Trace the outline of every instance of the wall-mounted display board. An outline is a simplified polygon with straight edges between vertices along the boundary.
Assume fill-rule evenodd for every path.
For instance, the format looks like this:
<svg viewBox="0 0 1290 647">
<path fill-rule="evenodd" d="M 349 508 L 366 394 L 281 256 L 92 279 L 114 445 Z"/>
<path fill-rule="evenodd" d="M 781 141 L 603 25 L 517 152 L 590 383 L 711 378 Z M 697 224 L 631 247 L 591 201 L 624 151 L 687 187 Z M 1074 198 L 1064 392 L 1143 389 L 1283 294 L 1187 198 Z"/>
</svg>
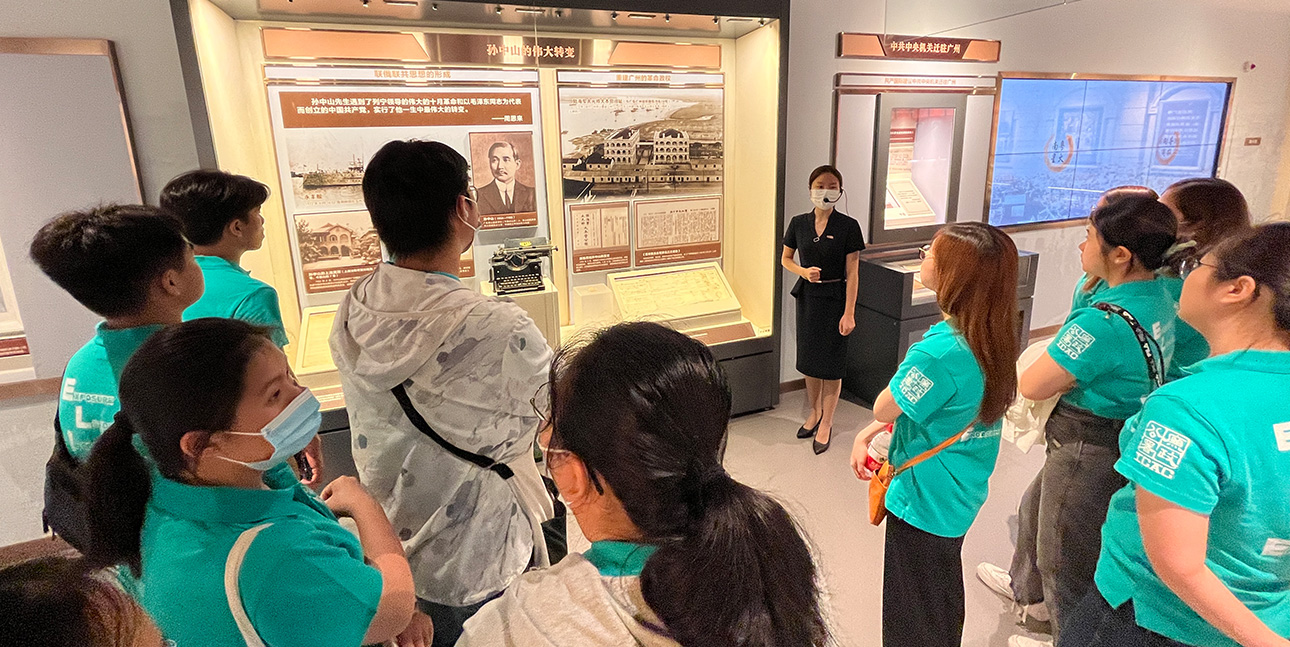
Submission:
<svg viewBox="0 0 1290 647">
<path fill-rule="evenodd" d="M 440 70 L 420 87 L 389 85 L 382 68 L 303 68 L 282 66 L 266 68 L 268 93 L 284 206 L 293 225 L 289 228 L 301 308 L 332 304 L 359 278 L 366 275 L 384 258 L 377 234 L 363 205 L 362 183 L 366 162 L 389 140 L 428 139 L 444 142 L 458 150 L 470 162 L 483 230 L 522 229 L 545 231 L 545 179 L 540 161 L 541 133 L 535 71 Z M 458 275 L 467 279 L 480 273 L 473 251 L 464 255 Z"/>
<path fill-rule="evenodd" d="M 1173 182 L 1186 178 L 1216 175 L 1222 150 L 1234 79 L 1222 78 L 1139 77 L 1006 73 L 1001 76 L 996 102 L 988 212 L 989 223 L 1001 226 L 1046 224 L 1087 218 L 1101 192 L 1120 185 L 1143 185 L 1161 192 Z"/>
<path fill-rule="evenodd" d="M 637 315 L 616 309 L 609 277 L 706 263 L 704 276 L 716 273 L 736 304 L 733 321 L 685 329 L 709 345 L 732 377 L 736 413 L 771 406 L 778 399 L 779 236 L 782 231 L 785 35 L 778 18 L 787 16 L 788 0 L 750 0 L 739 7 L 750 15 L 728 16 L 729 7 L 713 0 L 665 1 L 654 11 L 617 11 L 612 0 L 582 2 L 576 7 L 491 5 L 462 1 L 348 4 L 190 0 L 173 5 L 198 142 L 209 139 L 213 165 L 270 183 L 275 198 L 263 207 L 268 235 L 265 248 L 244 257 L 246 268 L 278 289 L 296 372 L 312 388 L 329 394 L 328 407 L 342 405 L 330 390 L 338 381 L 328 350 L 329 317 L 347 288 L 386 258 L 362 201 L 361 181 L 373 154 L 389 140 L 418 138 L 443 141 L 466 157 L 482 221 L 474 246 L 461 260 L 462 283 L 485 294 L 494 253 L 505 240 L 545 237 L 557 248 L 543 263 L 542 314 L 552 343 Z"/>
<path fill-rule="evenodd" d="M 723 75 L 714 73 L 610 72 L 561 71 L 557 75 L 559 90 L 562 177 L 566 209 L 570 270 L 575 275 L 632 267 L 643 267 L 721 258 L 724 219 L 726 116 Z M 578 285 L 606 277 L 579 277 Z M 630 214 L 631 236 L 622 228 Z M 572 320 L 574 326 L 592 323 Z"/>
</svg>

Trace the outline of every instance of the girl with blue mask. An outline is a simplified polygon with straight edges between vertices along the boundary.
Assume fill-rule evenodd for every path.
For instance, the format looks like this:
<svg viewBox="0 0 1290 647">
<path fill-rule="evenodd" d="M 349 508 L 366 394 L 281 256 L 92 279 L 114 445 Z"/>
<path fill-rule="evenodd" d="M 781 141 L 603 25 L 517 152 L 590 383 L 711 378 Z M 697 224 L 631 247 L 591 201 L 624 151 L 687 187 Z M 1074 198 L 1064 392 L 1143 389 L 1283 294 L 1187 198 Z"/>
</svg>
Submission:
<svg viewBox="0 0 1290 647">
<path fill-rule="evenodd" d="M 179 645 L 227 646 L 364 645 L 398 638 L 401 644 L 426 644 L 431 630 L 426 622 L 412 617 L 415 601 L 410 570 L 399 540 L 377 501 L 351 476 L 329 483 L 319 498 L 305 488 L 285 461 L 316 437 L 321 420 L 319 402 L 293 376 L 285 358 L 262 329 L 234 319 L 200 319 L 161 330 L 143 344 L 125 368 L 120 381 L 121 413 L 92 449 L 87 466 L 91 542 L 86 557 L 93 566 L 126 566 L 133 576 L 132 592 L 166 637 Z M 337 516 L 350 516 L 357 527 L 357 538 L 339 525 Z M 135 448 L 139 440 L 150 461 Z"/>
</svg>

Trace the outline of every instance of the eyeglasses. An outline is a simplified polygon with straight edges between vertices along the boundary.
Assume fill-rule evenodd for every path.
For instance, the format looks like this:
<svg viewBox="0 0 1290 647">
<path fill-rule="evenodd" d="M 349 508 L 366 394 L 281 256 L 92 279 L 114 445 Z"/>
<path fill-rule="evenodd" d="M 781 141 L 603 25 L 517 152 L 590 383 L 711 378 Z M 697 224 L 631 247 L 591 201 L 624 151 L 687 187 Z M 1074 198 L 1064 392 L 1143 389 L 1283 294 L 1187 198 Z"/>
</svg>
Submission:
<svg viewBox="0 0 1290 647">
<path fill-rule="evenodd" d="M 1179 273 L 1182 278 L 1185 279 L 1193 272 L 1203 266 L 1205 266 L 1217 269 L 1216 265 L 1203 262 L 1200 258 L 1191 258 L 1183 261 L 1179 269 Z"/>
<path fill-rule="evenodd" d="M 473 202 L 477 202 L 477 191 L 476 187 L 468 185 L 465 196 Z"/>
<path fill-rule="evenodd" d="M 927 244 L 919 247 L 919 260 L 926 260 L 931 254 L 932 244 Z"/>
<path fill-rule="evenodd" d="M 539 421 L 539 429 L 543 429 L 551 423 L 546 409 L 550 406 L 549 385 L 544 383 L 535 393 L 529 401 L 535 416 Z"/>
</svg>

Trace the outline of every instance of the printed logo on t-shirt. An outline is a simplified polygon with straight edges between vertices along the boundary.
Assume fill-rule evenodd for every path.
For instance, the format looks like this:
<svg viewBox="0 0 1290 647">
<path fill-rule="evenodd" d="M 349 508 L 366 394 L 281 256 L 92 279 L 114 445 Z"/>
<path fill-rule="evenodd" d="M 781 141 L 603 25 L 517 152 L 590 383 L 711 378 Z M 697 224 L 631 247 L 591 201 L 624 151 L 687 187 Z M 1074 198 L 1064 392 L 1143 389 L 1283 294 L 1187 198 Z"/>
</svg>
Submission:
<svg viewBox="0 0 1290 647">
<path fill-rule="evenodd" d="M 1147 424 L 1136 452 L 1136 461 L 1148 469 L 1168 479 L 1173 479 L 1187 451 L 1192 445 L 1192 440 L 1183 434 L 1152 421 Z"/>
<path fill-rule="evenodd" d="M 1290 452 L 1290 421 L 1284 423 L 1276 424 L 1273 428 L 1279 451 L 1284 452 Z"/>
<path fill-rule="evenodd" d="M 991 426 L 976 426 L 963 435 L 960 442 L 966 442 L 972 440 L 987 439 L 1001 436 L 1001 425 L 993 425 Z"/>
<path fill-rule="evenodd" d="M 1262 552 L 1262 556 L 1277 557 L 1283 557 L 1290 553 L 1290 540 L 1273 538 L 1268 539 Z"/>
<path fill-rule="evenodd" d="M 900 389 L 902 394 L 911 404 L 915 404 L 924 396 L 929 392 L 935 383 L 922 373 L 918 368 L 915 367 L 910 369 L 900 384 Z"/>
<path fill-rule="evenodd" d="M 1057 347 L 1063 352 L 1073 359 L 1077 359 L 1095 342 L 1095 337 L 1090 334 L 1077 324 L 1071 324 L 1063 335 L 1057 342 Z"/>
</svg>

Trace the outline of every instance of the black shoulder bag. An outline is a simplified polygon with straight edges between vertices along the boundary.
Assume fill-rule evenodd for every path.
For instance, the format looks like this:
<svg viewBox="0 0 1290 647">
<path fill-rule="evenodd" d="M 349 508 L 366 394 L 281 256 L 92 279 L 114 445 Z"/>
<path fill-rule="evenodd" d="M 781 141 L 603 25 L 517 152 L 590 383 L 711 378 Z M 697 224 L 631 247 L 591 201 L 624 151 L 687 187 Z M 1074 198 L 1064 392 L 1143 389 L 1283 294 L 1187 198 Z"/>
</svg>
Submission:
<svg viewBox="0 0 1290 647">
<path fill-rule="evenodd" d="M 408 419 L 419 431 L 432 440 L 447 452 L 482 469 L 492 471 L 505 480 L 513 477 L 513 472 L 509 466 L 495 461 L 488 457 L 461 449 L 450 443 L 435 431 L 414 407 L 402 383 L 394 387 L 391 391 Z"/>
<path fill-rule="evenodd" d="M 1105 312 L 1119 316 L 1130 326 L 1141 347 L 1148 369 L 1148 373 L 1153 385 L 1153 390 L 1163 385 L 1165 372 L 1163 354 L 1156 352 L 1159 346 L 1155 339 L 1151 337 L 1131 313 L 1117 305 L 1104 302 L 1094 303 L 1094 307 Z M 1154 343 L 1157 349 L 1151 348 Z"/>
<path fill-rule="evenodd" d="M 390 390 L 400 405 L 409 422 L 423 434 L 451 454 L 480 468 L 494 472 L 504 479 L 511 479 L 515 475 L 509 466 L 495 461 L 485 456 L 464 450 L 450 443 L 435 431 L 413 405 L 403 384 L 399 384 Z M 555 517 L 541 524 L 551 563 L 556 563 L 567 554 L 567 530 L 565 522 L 566 512 L 564 506 L 554 494 L 554 484 L 544 477 L 542 478 L 555 504 Z"/>
</svg>

